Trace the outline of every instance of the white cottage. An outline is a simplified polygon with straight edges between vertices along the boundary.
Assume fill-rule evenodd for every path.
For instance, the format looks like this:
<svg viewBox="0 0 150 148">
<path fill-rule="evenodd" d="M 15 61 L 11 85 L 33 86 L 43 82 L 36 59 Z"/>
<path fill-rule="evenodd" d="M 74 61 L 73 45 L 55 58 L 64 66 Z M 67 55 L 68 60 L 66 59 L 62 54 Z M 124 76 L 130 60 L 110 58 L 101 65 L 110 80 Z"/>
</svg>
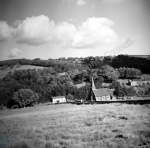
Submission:
<svg viewBox="0 0 150 148">
<path fill-rule="evenodd" d="M 66 101 L 66 100 L 65 96 L 55 96 L 57 97 L 52 97 L 52 103 L 65 103 Z"/>
</svg>

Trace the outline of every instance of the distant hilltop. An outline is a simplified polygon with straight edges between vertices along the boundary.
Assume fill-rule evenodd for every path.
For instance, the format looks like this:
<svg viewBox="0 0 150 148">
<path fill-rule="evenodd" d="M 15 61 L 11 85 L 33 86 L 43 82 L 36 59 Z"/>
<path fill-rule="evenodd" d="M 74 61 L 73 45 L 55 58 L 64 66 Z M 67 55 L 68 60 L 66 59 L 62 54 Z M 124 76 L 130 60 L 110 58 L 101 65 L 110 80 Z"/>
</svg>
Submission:
<svg viewBox="0 0 150 148">
<path fill-rule="evenodd" d="M 150 59 L 150 55 L 127 55 L 131 57 L 143 58 Z"/>
</svg>

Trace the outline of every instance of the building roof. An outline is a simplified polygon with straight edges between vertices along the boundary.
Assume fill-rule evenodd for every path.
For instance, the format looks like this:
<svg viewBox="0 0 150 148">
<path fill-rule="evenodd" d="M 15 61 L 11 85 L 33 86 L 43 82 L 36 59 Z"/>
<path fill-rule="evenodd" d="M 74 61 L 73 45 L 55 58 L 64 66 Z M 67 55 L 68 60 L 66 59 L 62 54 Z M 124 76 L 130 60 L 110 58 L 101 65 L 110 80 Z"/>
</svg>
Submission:
<svg viewBox="0 0 150 148">
<path fill-rule="evenodd" d="M 109 87 L 111 83 L 102 83 L 102 87 Z"/>
<path fill-rule="evenodd" d="M 54 96 L 56 97 L 51 97 L 54 99 L 65 98 L 65 96 Z"/>
<path fill-rule="evenodd" d="M 97 97 L 106 96 L 110 95 L 110 91 L 109 93 L 108 89 L 104 88 L 102 89 L 94 89 L 93 92 L 96 98 Z"/>
<path fill-rule="evenodd" d="M 138 82 L 142 81 L 145 82 L 150 81 L 150 80 L 137 79 L 133 79 L 135 80 L 131 81 L 131 83 L 134 82 Z"/>
<path fill-rule="evenodd" d="M 86 86 L 86 82 L 82 82 L 81 84 L 78 84 L 74 85 L 78 88 L 82 88 L 80 87 Z"/>
</svg>

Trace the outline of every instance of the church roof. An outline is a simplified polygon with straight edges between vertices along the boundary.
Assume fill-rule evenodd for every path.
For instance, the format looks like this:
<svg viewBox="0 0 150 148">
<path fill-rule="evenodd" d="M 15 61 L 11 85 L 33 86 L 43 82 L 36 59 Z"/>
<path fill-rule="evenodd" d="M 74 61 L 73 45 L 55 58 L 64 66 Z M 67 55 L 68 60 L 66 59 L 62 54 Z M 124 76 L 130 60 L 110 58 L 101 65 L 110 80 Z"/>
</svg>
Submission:
<svg viewBox="0 0 150 148">
<path fill-rule="evenodd" d="M 108 96 L 110 95 L 110 93 L 108 89 L 104 88 L 102 89 L 93 89 L 93 94 L 94 92 L 95 97 Z"/>
<path fill-rule="evenodd" d="M 66 98 L 64 97 L 66 96 L 56 96 L 51 98 L 55 99 Z"/>
</svg>

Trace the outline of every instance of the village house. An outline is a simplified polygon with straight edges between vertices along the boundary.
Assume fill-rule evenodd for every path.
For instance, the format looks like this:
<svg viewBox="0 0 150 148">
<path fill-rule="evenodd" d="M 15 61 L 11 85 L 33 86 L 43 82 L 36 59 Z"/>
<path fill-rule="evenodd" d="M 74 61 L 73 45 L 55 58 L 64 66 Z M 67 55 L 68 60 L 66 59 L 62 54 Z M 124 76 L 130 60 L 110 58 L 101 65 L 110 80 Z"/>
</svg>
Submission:
<svg viewBox="0 0 150 148">
<path fill-rule="evenodd" d="M 52 97 L 52 103 L 65 103 L 66 101 L 66 100 L 65 96 L 55 96 L 57 97 Z"/>
<path fill-rule="evenodd" d="M 108 87 L 112 84 L 110 83 L 102 83 L 102 87 L 105 88 L 110 88 Z"/>
<path fill-rule="evenodd" d="M 129 80 L 127 79 L 117 79 L 117 82 L 119 82 L 121 86 L 128 85 L 129 85 Z"/>
<path fill-rule="evenodd" d="M 133 79 L 135 80 L 130 80 L 129 83 L 130 86 L 140 86 L 146 84 L 150 84 L 150 80 L 146 80 L 138 79 Z"/>
</svg>

